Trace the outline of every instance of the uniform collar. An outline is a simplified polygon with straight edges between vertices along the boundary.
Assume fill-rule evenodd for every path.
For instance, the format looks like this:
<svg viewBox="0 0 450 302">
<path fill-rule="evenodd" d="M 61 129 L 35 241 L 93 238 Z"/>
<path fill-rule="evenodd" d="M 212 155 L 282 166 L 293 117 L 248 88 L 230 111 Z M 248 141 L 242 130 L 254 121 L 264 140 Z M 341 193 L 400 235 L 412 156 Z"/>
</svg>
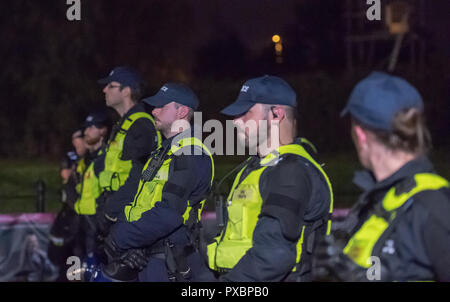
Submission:
<svg viewBox="0 0 450 302">
<path fill-rule="evenodd" d="M 291 144 L 283 145 L 273 150 L 268 154 L 265 156 L 261 158 L 259 162 L 261 166 L 271 166 L 275 165 L 282 159 L 281 156 L 283 154 L 293 152 L 298 152 L 298 149 L 303 148 L 298 144 L 293 143 Z"/>
<path fill-rule="evenodd" d="M 194 129 L 195 128 L 191 127 L 188 129 L 184 130 L 184 131 L 173 136 L 169 138 L 164 140 L 162 144 L 164 147 L 168 145 L 171 145 L 174 139 L 177 138 L 177 140 L 184 138 L 193 137 L 194 137 Z"/>
<path fill-rule="evenodd" d="M 121 118 L 121 122 L 122 122 L 128 118 L 131 115 L 137 112 L 146 112 L 145 107 L 144 109 L 144 104 L 139 101 L 138 103 L 137 103 L 126 112 L 125 115 Z"/>
<path fill-rule="evenodd" d="M 377 182 L 372 172 L 366 170 L 360 171 L 356 171 L 352 182 L 365 191 L 372 191 L 385 188 L 389 188 L 400 181 L 419 173 L 433 172 L 434 170 L 433 166 L 427 156 L 422 156 L 418 158 L 408 162 L 393 174 L 387 178 L 380 182 Z"/>
</svg>

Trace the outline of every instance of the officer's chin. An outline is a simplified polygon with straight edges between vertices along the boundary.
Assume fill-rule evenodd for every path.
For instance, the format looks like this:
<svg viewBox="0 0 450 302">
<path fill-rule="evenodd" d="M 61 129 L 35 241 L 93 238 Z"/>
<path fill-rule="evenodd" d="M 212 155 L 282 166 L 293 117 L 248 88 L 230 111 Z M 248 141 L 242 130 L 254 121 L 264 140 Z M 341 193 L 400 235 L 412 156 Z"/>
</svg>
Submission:
<svg viewBox="0 0 450 302">
<path fill-rule="evenodd" d="M 158 120 L 155 120 L 155 126 L 156 130 L 160 131 L 165 130 L 162 128 L 164 128 L 162 123 Z"/>
</svg>

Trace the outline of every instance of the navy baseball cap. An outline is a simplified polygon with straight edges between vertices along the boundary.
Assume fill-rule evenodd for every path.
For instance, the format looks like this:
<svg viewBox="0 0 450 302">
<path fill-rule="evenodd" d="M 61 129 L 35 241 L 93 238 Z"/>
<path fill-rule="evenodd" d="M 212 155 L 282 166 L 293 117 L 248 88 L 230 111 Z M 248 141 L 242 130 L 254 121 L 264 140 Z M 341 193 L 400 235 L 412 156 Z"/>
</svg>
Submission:
<svg viewBox="0 0 450 302">
<path fill-rule="evenodd" d="M 167 104 L 171 102 L 175 102 L 186 106 L 196 110 L 199 105 L 199 101 L 195 93 L 187 86 L 183 84 L 175 83 L 165 83 L 156 94 L 150 97 L 143 99 L 144 102 L 155 107 L 162 107 Z"/>
<path fill-rule="evenodd" d="M 134 69 L 127 66 L 115 67 L 111 72 L 110 72 L 108 76 L 102 79 L 98 80 L 98 83 L 104 85 L 108 84 L 113 81 L 118 82 L 123 86 L 128 86 L 132 88 L 138 88 L 143 81 L 141 75 Z"/>
<path fill-rule="evenodd" d="M 392 122 L 396 113 L 404 109 L 411 108 L 417 108 L 423 111 L 423 104 L 422 97 L 416 89 L 404 79 L 381 72 L 372 72 L 369 76 L 360 81 L 353 90 L 346 106 L 341 113 L 341 117 L 349 113 L 357 120 L 367 126 L 379 130 L 392 131 Z"/>
<path fill-rule="evenodd" d="M 103 111 L 94 111 L 96 112 L 91 112 L 86 118 L 83 124 L 83 128 L 87 128 L 94 125 L 97 126 L 103 127 L 107 127 L 108 125 L 108 118 L 105 112 Z"/>
<path fill-rule="evenodd" d="M 292 88 L 287 82 L 280 78 L 275 76 L 266 75 L 261 77 L 251 79 L 245 82 L 242 87 L 238 97 L 235 102 L 222 110 L 221 113 L 232 116 L 238 116 L 244 114 L 253 106 L 257 103 L 279 105 L 285 105 L 293 107 L 297 107 L 296 94 Z"/>
</svg>

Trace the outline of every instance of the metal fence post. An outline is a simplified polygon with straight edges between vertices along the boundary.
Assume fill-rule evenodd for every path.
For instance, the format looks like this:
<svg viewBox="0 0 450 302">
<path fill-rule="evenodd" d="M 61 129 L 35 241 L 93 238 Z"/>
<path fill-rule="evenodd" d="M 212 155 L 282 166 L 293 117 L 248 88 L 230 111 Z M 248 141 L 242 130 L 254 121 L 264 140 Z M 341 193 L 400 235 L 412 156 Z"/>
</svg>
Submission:
<svg viewBox="0 0 450 302">
<path fill-rule="evenodd" d="M 39 212 L 45 212 L 46 205 L 45 204 L 45 198 L 46 186 L 45 182 L 41 179 L 40 178 L 37 182 L 36 187 L 36 211 Z"/>
</svg>

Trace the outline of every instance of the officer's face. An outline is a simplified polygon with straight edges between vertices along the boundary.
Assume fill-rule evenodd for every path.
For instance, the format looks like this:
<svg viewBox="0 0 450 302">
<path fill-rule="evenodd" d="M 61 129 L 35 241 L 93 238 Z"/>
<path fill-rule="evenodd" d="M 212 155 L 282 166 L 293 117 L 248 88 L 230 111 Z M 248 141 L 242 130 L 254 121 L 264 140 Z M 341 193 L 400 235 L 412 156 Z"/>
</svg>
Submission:
<svg viewBox="0 0 450 302">
<path fill-rule="evenodd" d="M 84 133 L 85 137 L 85 140 L 88 145 L 94 145 L 98 143 L 101 139 L 103 136 L 105 132 L 105 129 L 100 127 L 101 128 L 98 128 L 94 125 L 91 126 L 85 129 Z"/>
<path fill-rule="evenodd" d="M 364 167 L 370 170 L 371 170 L 370 159 L 371 150 L 367 133 L 360 127 L 352 123 L 351 132 L 352 139 L 354 144 L 360 161 L 363 166 Z"/>
<path fill-rule="evenodd" d="M 178 119 L 178 110 L 176 104 L 173 102 L 167 104 L 162 107 L 156 108 L 153 109 L 152 114 L 154 116 L 155 120 L 155 128 L 163 133 L 170 133 L 171 131 L 172 124 Z"/>
<path fill-rule="evenodd" d="M 75 137 L 73 138 L 72 139 L 72 143 L 74 147 L 77 154 L 77 155 L 82 156 L 86 153 L 87 148 L 86 143 L 83 137 Z"/>
<path fill-rule="evenodd" d="M 109 107 L 114 107 L 122 103 L 123 101 L 123 91 L 121 90 L 121 86 L 119 82 L 113 81 L 108 84 L 104 87 L 103 91 L 105 95 L 106 105 Z"/>
<path fill-rule="evenodd" d="M 262 104 L 256 104 L 248 111 L 242 115 L 234 119 L 234 123 L 237 128 L 237 136 L 239 143 L 240 143 L 252 149 L 264 143 L 267 139 L 267 131 L 262 131 L 265 133 L 259 133 L 259 127 L 263 124 L 269 125 L 267 108 Z"/>
</svg>

